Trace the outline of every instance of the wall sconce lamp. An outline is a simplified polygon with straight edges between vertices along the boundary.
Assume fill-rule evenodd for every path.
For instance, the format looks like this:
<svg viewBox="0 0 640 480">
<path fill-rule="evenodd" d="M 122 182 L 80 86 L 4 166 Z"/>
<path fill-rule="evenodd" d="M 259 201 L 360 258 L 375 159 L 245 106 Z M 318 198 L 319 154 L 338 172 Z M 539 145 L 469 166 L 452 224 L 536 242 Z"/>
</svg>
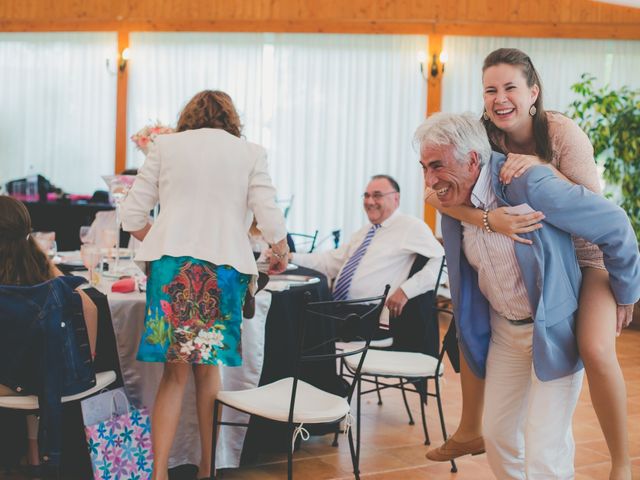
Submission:
<svg viewBox="0 0 640 480">
<path fill-rule="evenodd" d="M 442 51 L 439 56 L 439 61 L 441 66 L 440 69 L 440 74 L 444 74 L 445 69 L 445 65 L 448 60 L 448 56 L 446 52 Z M 437 77 L 439 72 L 438 71 L 438 66 L 435 52 L 433 55 L 431 68 L 430 72 L 432 77 Z"/>
<path fill-rule="evenodd" d="M 445 65 L 448 60 L 448 56 L 446 52 L 442 51 L 439 56 L 435 53 L 433 54 L 430 68 L 429 69 L 429 73 L 431 77 L 436 78 L 439 74 L 443 74 L 445 69 Z M 418 52 L 418 58 L 420 65 L 420 71 L 426 82 L 429 78 L 425 70 L 426 56 L 426 52 Z M 438 59 L 440 65 L 438 65 Z"/>
<path fill-rule="evenodd" d="M 126 68 L 128 60 L 129 60 L 130 56 L 130 52 L 129 48 L 124 48 L 121 53 L 119 57 L 119 62 L 118 67 L 120 72 L 124 72 Z"/>
</svg>

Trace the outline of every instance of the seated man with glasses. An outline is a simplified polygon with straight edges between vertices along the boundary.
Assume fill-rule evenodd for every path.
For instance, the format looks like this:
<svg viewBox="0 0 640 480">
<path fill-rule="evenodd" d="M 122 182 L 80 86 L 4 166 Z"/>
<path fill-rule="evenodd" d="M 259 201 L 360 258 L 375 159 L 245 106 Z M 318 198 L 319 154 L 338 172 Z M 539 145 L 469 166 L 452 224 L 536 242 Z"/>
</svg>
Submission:
<svg viewBox="0 0 640 480">
<path fill-rule="evenodd" d="M 333 300 L 370 297 L 380 295 L 387 283 L 392 287 L 386 303 L 391 318 L 398 317 L 409 299 L 434 289 L 444 251 L 428 226 L 420 219 L 399 212 L 400 190 L 398 183 L 389 175 L 375 175 L 371 179 L 363 196 L 363 206 L 370 222 L 353 234 L 348 243 L 335 250 L 310 253 L 292 253 L 289 258 L 293 263 L 320 271 L 329 279 L 333 279 Z M 417 255 L 421 255 L 429 259 L 422 269 L 409 278 L 409 273 Z"/>
</svg>

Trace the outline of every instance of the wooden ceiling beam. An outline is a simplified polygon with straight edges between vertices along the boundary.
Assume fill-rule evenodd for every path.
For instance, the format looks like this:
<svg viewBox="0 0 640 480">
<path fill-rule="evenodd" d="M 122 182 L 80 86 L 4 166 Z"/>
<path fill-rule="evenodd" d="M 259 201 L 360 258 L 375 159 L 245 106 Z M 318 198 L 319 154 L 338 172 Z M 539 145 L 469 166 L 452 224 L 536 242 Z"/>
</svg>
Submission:
<svg viewBox="0 0 640 480">
<path fill-rule="evenodd" d="M 6 32 L 99 31 L 185 31 L 220 32 L 331 33 L 382 34 L 424 34 L 478 36 L 532 37 L 551 38 L 579 38 L 633 40 L 640 39 L 640 24 L 609 24 L 523 23 L 513 22 L 505 23 L 466 23 L 460 22 L 444 23 L 427 23 L 415 21 L 398 22 L 370 21 L 326 21 L 304 20 L 274 21 L 223 20 L 177 22 L 151 21 L 147 22 L 87 21 L 15 21 L 0 20 L 0 31 Z"/>
</svg>

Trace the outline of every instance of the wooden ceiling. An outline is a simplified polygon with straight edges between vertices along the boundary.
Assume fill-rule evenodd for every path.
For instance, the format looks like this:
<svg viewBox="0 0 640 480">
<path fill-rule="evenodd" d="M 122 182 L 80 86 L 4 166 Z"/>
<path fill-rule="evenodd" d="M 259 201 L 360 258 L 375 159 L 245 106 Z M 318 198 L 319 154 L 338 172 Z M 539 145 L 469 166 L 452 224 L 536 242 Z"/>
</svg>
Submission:
<svg viewBox="0 0 640 480">
<path fill-rule="evenodd" d="M 585 38 L 640 39 L 640 9 L 585 0 L 271 0 L 3 0 L 0 4 L 0 31 L 233 31 L 387 33 Z"/>
</svg>

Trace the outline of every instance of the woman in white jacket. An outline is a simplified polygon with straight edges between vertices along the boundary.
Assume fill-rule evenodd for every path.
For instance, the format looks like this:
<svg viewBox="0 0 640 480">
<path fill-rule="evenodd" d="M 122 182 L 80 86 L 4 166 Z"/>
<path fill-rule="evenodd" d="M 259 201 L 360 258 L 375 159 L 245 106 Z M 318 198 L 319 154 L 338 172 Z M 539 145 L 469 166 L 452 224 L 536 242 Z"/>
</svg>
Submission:
<svg viewBox="0 0 640 480">
<path fill-rule="evenodd" d="M 184 108 L 179 119 L 176 133 L 157 137 L 122 207 L 123 228 L 143 242 L 135 259 L 151 262 L 147 288 L 147 300 L 145 325 L 138 353 L 138 361 L 165 362 L 164 373 L 156 397 L 152 419 L 152 437 L 154 456 L 153 480 L 168 479 L 168 457 L 178 423 L 184 389 L 192 366 L 195 375 L 197 408 L 202 449 L 198 478 L 210 476 L 213 403 L 220 385 L 218 365 L 239 366 L 242 362 L 240 335 L 242 305 L 247 288 L 254 290 L 257 268 L 247 234 L 253 214 L 265 239 L 276 253 L 270 264 L 271 272 L 282 272 L 286 267 L 288 251 L 284 216 L 275 202 L 276 192 L 268 173 L 265 149 L 241 139 L 241 125 L 231 98 L 221 91 L 203 91 L 194 96 Z M 160 214 L 152 227 L 148 222 L 148 213 L 158 201 L 161 205 Z"/>
</svg>

